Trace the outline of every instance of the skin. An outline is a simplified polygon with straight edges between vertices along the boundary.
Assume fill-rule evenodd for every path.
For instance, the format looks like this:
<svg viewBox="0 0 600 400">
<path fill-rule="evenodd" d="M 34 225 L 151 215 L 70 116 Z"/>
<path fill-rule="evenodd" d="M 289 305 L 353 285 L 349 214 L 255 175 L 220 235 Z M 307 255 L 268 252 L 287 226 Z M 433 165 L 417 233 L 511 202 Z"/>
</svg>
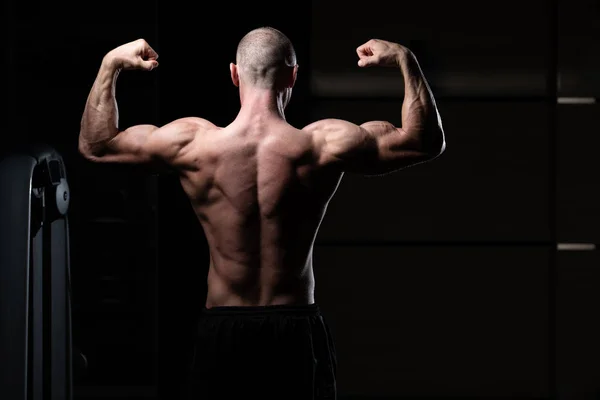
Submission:
<svg viewBox="0 0 600 400">
<path fill-rule="evenodd" d="M 314 303 L 313 244 L 328 205 L 345 172 L 373 175 L 382 175 L 437 158 L 445 149 L 445 137 L 432 93 L 413 53 L 399 44 L 373 39 L 357 48 L 358 66 L 362 68 L 376 66 L 398 68 L 405 78 L 405 97 L 401 111 L 402 129 L 384 121 L 375 121 L 357 125 L 347 121 L 332 119 L 320 120 L 300 129 L 287 124 L 284 113 L 297 75 L 297 66 L 283 72 L 277 87 L 255 87 L 246 83 L 237 65 L 230 64 L 232 82 L 239 87 L 241 106 L 237 118 L 226 127 L 218 127 L 205 119 L 193 117 L 179 119 L 164 126 L 138 125 L 119 131 L 115 87 L 119 71 L 133 69 L 152 70 L 158 66 L 158 55 L 143 39 L 115 48 L 105 56 L 88 98 L 82 119 L 79 140 L 79 152 L 90 161 L 101 163 L 127 163 L 165 166 L 176 172 L 206 235 L 211 255 L 208 276 L 208 292 L 205 306 L 255 306 Z"/>
</svg>

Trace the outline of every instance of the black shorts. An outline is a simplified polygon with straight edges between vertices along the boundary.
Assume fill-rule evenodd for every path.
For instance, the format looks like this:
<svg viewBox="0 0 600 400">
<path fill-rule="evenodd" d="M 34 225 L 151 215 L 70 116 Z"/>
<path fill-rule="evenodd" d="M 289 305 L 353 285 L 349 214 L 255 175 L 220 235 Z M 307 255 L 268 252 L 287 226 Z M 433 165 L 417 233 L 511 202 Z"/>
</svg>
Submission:
<svg viewBox="0 0 600 400">
<path fill-rule="evenodd" d="M 251 398 L 289 400 L 336 399 L 336 378 L 337 362 L 334 344 L 329 330 L 316 304 L 297 306 L 231 307 L 215 307 L 203 310 L 200 317 L 198 332 L 190 378 L 189 398 L 206 400 Z"/>
</svg>

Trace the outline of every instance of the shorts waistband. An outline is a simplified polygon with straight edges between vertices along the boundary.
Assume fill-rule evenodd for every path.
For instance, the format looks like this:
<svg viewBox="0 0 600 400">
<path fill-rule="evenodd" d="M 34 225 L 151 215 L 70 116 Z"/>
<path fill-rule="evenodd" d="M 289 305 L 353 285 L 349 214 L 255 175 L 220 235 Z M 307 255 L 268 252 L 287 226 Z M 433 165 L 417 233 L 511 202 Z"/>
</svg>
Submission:
<svg viewBox="0 0 600 400">
<path fill-rule="evenodd" d="M 275 314 L 288 315 L 309 316 L 320 315 L 320 310 L 318 304 L 314 303 L 313 304 L 303 305 L 280 305 L 258 306 L 220 306 L 202 309 L 202 315 L 209 316 L 222 316 L 245 315 L 271 315 Z"/>
</svg>

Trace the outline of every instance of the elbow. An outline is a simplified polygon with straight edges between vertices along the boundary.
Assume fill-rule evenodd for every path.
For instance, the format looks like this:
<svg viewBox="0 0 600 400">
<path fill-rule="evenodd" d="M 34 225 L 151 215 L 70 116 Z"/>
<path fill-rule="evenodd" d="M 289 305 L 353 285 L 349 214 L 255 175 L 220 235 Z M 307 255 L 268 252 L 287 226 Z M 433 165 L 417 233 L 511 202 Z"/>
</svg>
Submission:
<svg viewBox="0 0 600 400">
<path fill-rule="evenodd" d="M 434 159 L 438 157 L 445 152 L 446 148 L 446 142 L 444 133 L 442 128 L 440 127 L 435 129 L 435 130 L 422 145 L 422 150 L 427 159 L 430 160 Z"/>
<path fill-rule="evenodd" d="M 101 157 L 102 153 L 98 146 L 93 146 L 80 137 L 78 144 L 78 150 L 79 154 L 83 156 L 86 159 L 90 161 L 97 161 Z"/>
<path fill-rule="evenodd" d="M 79 154 L 83 156 L 84 158 L 89 159 L 93 157 L 93 155 L 89 145 L 86 142 L 80 138 L 78 144 L 78 150 Z"/>
<path fill-rule="evenodd" d="M 439 141 L 429 152 L 430 156 L 432 156 L 432 158 L 436 158 L 445 152 L 446 148 L 446 141 L 443 135 Z"/>
</svg>

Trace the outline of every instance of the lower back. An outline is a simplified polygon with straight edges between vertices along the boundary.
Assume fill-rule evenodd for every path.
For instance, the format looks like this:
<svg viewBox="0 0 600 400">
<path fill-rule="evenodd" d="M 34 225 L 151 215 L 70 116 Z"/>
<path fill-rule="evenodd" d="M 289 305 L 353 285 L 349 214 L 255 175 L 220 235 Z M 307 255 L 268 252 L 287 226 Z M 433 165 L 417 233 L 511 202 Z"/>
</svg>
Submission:
<svg viewBox="0 0 600 400">
<path fill-rule="evenodd" d="M 283 268 L 279 277 L 264 277 L 265 273 L 260 270 L 258 274 L 249 272 L 249 267 L 245 269 L 243 278 L 232 279 L 227 273 L 232 269 L 239 269 L 239 267 L 229 268 L 225 265 L 217 267 L 211 263 L 207 279 L 208 289 L 206 304 L 207 308 L 218 306 L 256 306 L 314 304 L 314 279 L 311 266 L 303 276 L 293 278 Z"/>
</svg>

